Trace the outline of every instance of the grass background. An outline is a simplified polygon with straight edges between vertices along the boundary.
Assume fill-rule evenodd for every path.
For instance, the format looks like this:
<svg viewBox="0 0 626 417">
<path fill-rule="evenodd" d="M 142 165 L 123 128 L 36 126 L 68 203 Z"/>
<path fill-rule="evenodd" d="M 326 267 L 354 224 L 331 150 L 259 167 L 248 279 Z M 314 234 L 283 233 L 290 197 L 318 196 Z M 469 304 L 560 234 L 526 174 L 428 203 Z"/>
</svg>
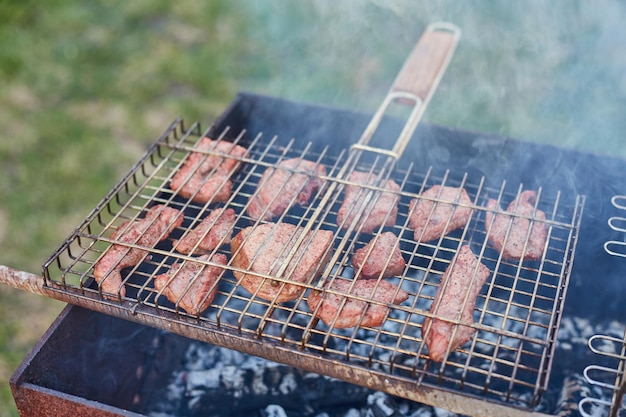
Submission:
<svg viewBox="0 0 626 417">
<path fill-rule="evenodd" d="M 174 2 L 162 0 L 107 1 L 49 0 L 0 0 L 0 264 L 39 274 L 43 262 L 175 117 L 182 116 L 188 121 L 215 119 L 240 89 L 324 105 L 374 111 L 416 40 L 429 22 L 446 19 L 462 27 L 463 37 L 450 67 L 425 116 L 424 121 L 624 157 L 623 135 L 626 130 L 626 56 L 624 50 L 626 7 L 622 1 L 476 1 L 347 0 L 340 2 L 325 0 L 299 2 L 224 0 Z M 17 416 L 8 385 L 9 376 L 64 305 L 0 285 L 0 417 Z"/>
</svg>

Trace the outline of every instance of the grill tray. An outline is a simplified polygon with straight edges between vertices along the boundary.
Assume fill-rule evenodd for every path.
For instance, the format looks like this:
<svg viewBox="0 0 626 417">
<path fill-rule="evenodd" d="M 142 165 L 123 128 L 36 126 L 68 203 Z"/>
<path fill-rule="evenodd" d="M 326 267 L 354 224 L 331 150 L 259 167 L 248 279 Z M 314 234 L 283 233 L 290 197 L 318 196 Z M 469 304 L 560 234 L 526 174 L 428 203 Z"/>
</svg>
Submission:
<svg viewBox="0 0 626 417">
<path fill-rule="evenodd" d="M 395 281 L 412 296 L 400 306 L 392 305 L 392 311 L 382 328 L 330 329 L 314 318 L 303 300 L 276 305 L 253 297 L 237 284 L 230 265 L 220 280 L 219 293 L 208 310 L 200 317 L 190 316 L 157 294 L 152 285 L 153 275 L 164 272 L 177 259 L 190 259 L 173 251 L 171 242 L 206 214 L 207 207 L 178 197 L 168 186 L 169 180 L 199 139 L 206 134 L 239 143 L 249 149 L 234 177 L 233 198 L 225 204 L 238 212 L 234 233 L 252 223 L 243 210 L 265 168 L 289 156 L 322 162 L 329 170 L 327 182 L 337 182 L 336 195 L 315 227 L 334 230 L 336 242 L 349 241 L 338 254 L 336 262 L 329 275 L 346 275 L 351 249 L 364 245 L 369 236 L 342 236 L 334 222 L 344 182 L 333 177 L 349 158 L 349 154 L 310 142 L 214 127 L 205 132 L 196 124 L 187 129 L 179 119 L 161 137 L 43 266 L 45 286 L 60 299 L 187 336 L 335 377 L 469 415 L 498 415 L 530 412 L 547 387 L 559 323 L 572 264 L 585 197 L 561 194 L 559 190 L 535 188 L 539 194 L 538 208 L 546 213 L 549 230 L 548 248 L 542 261 L 516 263 L 504 262 L 485 240 L 485 201 L 492 197 L 506 207 L 526 185 L 504 181 L 494 184 L 485 176 L 433 166 L 416 166 L 400 162 L 389 174 L 401 187 L 398 221 L 390 230 L 401 237 L 401 251 L 408 264 L 404 274 Z M 493 272 L 476 303 L 477 332 L 471 342 L 439 364 L 429 361 L 420 331 L 444 270 L 462 243 L 469 243 L 482 262 Z M 170 205 L 185 212 L 184 225 L 158 246 L 137 267 L 124 270 L 126 295 L 121 301 L 103 298 L 93 280 L 93 264 L 114 241 L 109 236 L 124 220 L 138 217 L 155 203 Z M 468 226 L 437 242 L 415 244 L 407 224 L 408 202 L 422 190 L 437 184 L 464 187 L 474 203 L 474 213 Z M 281 221 L 304 225 L 319 202 L 315 200 L 308 209 L 291 209 Z M 374 169 L 378 161 L 366 157 L 359 159 L 358 170 Z M 316 286 L 315 282 L 307 284 L 307 291 Z M 230 256 L 227 246 L 219 250 Z"/>
</svg>

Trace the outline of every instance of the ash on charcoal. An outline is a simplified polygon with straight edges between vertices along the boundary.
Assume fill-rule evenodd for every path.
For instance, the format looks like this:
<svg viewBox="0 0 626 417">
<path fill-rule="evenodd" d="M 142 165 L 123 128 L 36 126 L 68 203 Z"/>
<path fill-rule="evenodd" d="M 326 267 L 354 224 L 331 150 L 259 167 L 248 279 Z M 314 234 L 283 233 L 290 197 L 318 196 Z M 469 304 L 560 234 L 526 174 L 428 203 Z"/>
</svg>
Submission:
<svg viewBox="0 0 626 417">
<path fill-rule="evenodd" d="M 584 398 L 588 398 L 591 392 L 582 375 L 577 374 L 566 378 L 563 385 L 563 388 L 557 402 L 558 405 L 554 415 L 561 416 L 566 416 L 575 415 L 579 407 L 579 402 Z"/>
<path fill-rule="evenodd" d="M 456 414 L 451 412 L 440 408 L 435 407 L 434 409 L 433 407 L 434 413 L 434 415 L 437 417 L 454 417 L 458 415 Z"/>
<path fill-rule="evenodd" d="M 243 416 L 248 415 L 258 417 L 261 411 L 272 412 L 282 409 L 289 417 L 300 416 L 315 416 L 326 409 L 347 412 L 349 405 L 362 403 L 372 391 L 368 389 L 331 378 L 303 371 L 257 357 L 247 355 L 224 348 L 193 342 L 188 349 L 182 368 L 173 375 L 167 390 L 166 401 L 157 407 L 151 415 L 168 415 L 163 413 L 179 416 Z M 333 412 L 332 416 L 343 415 Z"/>
<path fill-rule="evenodd" d="M 418 410 L 411 414 L 407 415 L 407 417 L 432 417 L 433 414 L 432 413 L 431 409 L 425 407 L 422 409 Z"/>
<path fill-rule="evenodd" d="M 261 414 L 262 417 L 287 417 L 287 415 L 285 411 L 281 406 L 272 404 L 266 407 Z"/>
<path fill-rule="evenodd" d="M 181 368 L 173 373 L 164 394 L 162 403 L 152 404 L 153 408 L 148 414 L 154 417 L 236 416 L 317 417 L 461 417 L 444 409 L 421 404 L 313 373 L 303 371 L 270 361 L 227 349 L 198 342 L 191 342 L 184 357 Z M 563 317 L 555 354 L 555 361 L 549 389 L 534 410 L 551 415 L 568 416 L 577 415 L 578 402 L 583 398 L 594 398 L 610 401 L 610 392 L 588 384 L 582 376 L 582 371 L 587 365 L 598 364 L 598 355 L 591 352 L 587 345 L 588 338 L 595 334 L 605 334 L 623 338 L 623 328 L 615 322 L 593 324 L 587 320 L 574 317 Z M 373 337 L 371 332 L 359 330 L 359 336 L 366 340 Z M 607 413 L 607 408 L 594 406 L 592 413 Z M 515 398 L 523 398 L 530 393 L 517 393 Z M 609 352 L 613 347 L 600 345 Z"/>
<path fill-rule="evenodd" d="M 367 401 L 368 409 L 366 415 L 368 417 L 400 417 L 403 415 L 399 413 L 397 405 L 392 398 L 380 392 L 377 392 L 368 396 Z"/>
</svg>

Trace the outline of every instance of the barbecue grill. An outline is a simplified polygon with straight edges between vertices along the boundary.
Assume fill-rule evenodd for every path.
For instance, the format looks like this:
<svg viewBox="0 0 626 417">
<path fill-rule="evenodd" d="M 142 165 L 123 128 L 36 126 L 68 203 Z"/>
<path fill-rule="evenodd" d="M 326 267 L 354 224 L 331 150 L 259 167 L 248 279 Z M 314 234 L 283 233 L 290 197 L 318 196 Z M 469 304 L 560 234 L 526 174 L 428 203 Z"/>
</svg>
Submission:
<svg viewBox="0 0 626 417">
<path fill-rule="evenodd" d="M 590 308 L 585 314 L 601 323 L 623 315 L 611 276 L 615 274 L 623 232 L 614 217 L 621 200 L 614 199 L 614 207 L 602 201 L 623 187 L 626 177 L 614 177 L 623 161 L 538 146 L 506 138 L 417 124 L 431 90 L 425 95 L 406 95 L 416 106 L 407 122 L 387 115 L 387 100 L 373 119 L 361 114 L 241 93 L 221 117 L 206 129 L 177 119 L 44 265 L 43 279 L 5 268 L 2 273 L 18 286 L 100 312 L 218 346 L 224 347 L 398 396 L 468 415 L 553 415 L 552 410 L 543 410 L 542 398 L 550 389 L 552 369 L 557 369 L 559 383 L 570 369 L 556 363 L 565 359 L 556 354 L 558 331 L 564 316 L 579 317 L 575 305 L 603 305 L 603 309 Z M 288 304 L 263 300 L 241 288 L 233 273 L 238 267 L 224 266 L 215 300 L 203 315 L 189 314 L 152 287 L 152 280 L 177 260 L 196 261 L 194 257 L 176 253 L 174 243 L 212 210 L 228 206 L 238 212 L 233 234 L 259 221 L 248 217 L 245 210 L 263 172 L 288 158 L 306 159 L 326 166 L 325 187 L 304 207 L 293 207 L 273 221 L 295 224 L 313 230 L 333 230 L 334 244 L 331 260 L 315 281 L 302 283 L 304 293 Z M 411 295 L 405 304 L 387 306 L 391 309 L 381 328 L 336 329 L 319 321 L 306 305 L 307 294 L 334 279 L 353 277 L 350 255 L 372 237 L 360 232 L 356 222 L 343 229 L 337 226 L 337 215 L 349 172 L 357 170 L 377 174 L 378 183 L 361 187 L 366 201 L 375 201 L 385 189 L 383 180 L 392 179 L 400 185 L 397 222 L 386 228 L 398 236 L 406 268 L 394 282 Z M 429 360 L 421 331 L 443 274 L 459 247 L 467 243 L 492 274 L 478 297 L 474 314 L 476 332 L 471 341 L 438 363 Z M 543 256 L 537 261 L 507 261 L 488 243 L 485 201 L 492 198 L 504 207 L 526 189 L 538 191 L 536 209 L 546 213 L 546 219 L 530 216 L 529 221 L 546 224 L 549 232 Z M 246 147 L 247 154 L 237 158 L 239 170 L 232 175 L 233 195 L 224 203 L 197 203 L 174 192 L 168 184 L 190 154 L 231 157 L 196 147 L 204 136 Z M 409 201 L 433 185 L 464 187 L 472 199 L 472 216 L 464 227 L 433 242 L 416 242 L 409 224 Z M 182 211 L 184 223 L 153 249 L 110 238 L 126 220 L 139 219 L 153 204 L 164 204 Z M 125 293 L 105 294 L 93 278 L 93 266 L 113 244 L 148 251 L 139 264 L 123 271 Z M 589 276 L 603 280 L 595 298 L 587 298 Z M 380 150 L 390 137 L 403 137 L 391 151 Z M 260 277 L 282 285 L 291 281 L 279 274 Z M 615 403 L 621 402 L 621 379 L 617 379 Z M 595 260 L 574 263 L 575 252 Z M 380 302 L 341 293 L 345 297 L 373 304 Z M 596 237 L 599 229 L 608 230 L 608 239 Z M 217 249 L 231 256 L 227 246 Z M 590 176 L 586 167 L 595 167 Z M 364 211 L 365 203 L 354 210 Z M 622 373 L 621 360 L 616 371 Z"/>
</svg>

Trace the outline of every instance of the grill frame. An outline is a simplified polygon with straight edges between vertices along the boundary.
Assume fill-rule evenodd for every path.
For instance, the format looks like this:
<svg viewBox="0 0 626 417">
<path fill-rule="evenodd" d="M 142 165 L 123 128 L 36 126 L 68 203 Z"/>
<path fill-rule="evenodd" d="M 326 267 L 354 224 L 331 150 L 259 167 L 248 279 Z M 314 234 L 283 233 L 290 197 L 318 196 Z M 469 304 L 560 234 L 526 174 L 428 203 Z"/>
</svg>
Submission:
<svg viewBox="0 0 626 417">
<path fill-rule="evenodd" d="M 57 284 L 50 270 L 56 264 L 62 270 L 62 259 L 77 258 L 75 250 L 69 249 L 73 240 L 89 239 L 79 231 L 90 228 L 93 219 L 106 228 L 111 222 L 102 220 L 101 213 L 114 212 L 108 204 L 117 200 L 120 192 L 126 189 L 129 183 L 137 183 L 136 172 L 146 172 L 143 163 L 151 162 L 156 165 L 154 155 L 162 149 L 173 149 L 167 146 L 163 147 L 172 134 L 175 140 L 184 140 L 184 132 L 194 132 L 195 141 L 205 134 L 197 124 L 186 130 L 177 120 L 146 154 L 103 200 L 77 230 L 51 258 L 46 264 L 44 272 L 45 282 L 51 291 L 61 293 L 63 297 L 73 297 L 80 305 L 94 304 L 110 313 L 130 319 L 173 331 L 196 339 L 228 347 L 311 370 L 387 391 L 396 395 L 432 404 L 456 403 L 459 392 L 453 388 L 431 383 L 426 376 L 428 372 L 420 373 L 421 378 L 408 378 L 356 364 L 350 360 L 340 360 L 314 352 L 304 352 L 297 346 L 285 347 L 285 340 L 274 340 L 263 333 L 255 332 L 243 335 L 240 328 L 232 329 L 176 314 L 172 311 L 154 308 L 145 303 L 135 303 L 125 300 L 119 302 L 103 299 L 97 292 L 86 287 L 89 277 L 89 267 L 83 272 L 80 285 L 76 289 Z M 571 265 L 569 261 L 564 281 L 558 286 L 563 290 L 554 298 L 562 301 L 554 308 L 554 326 L 550 325 L 551 339 L 549 348 L 545 350 L 542 359 L 548 372 L 538 376 L 530 404 L 534 404 L 547 385 L 557 329 Z M 466 414 L 497 415 L 504 410 L 516 409 L 516 404 L 494 402 L 492 397 L 487 410 L 481 403 L 486 397 L 462 393 L 463 404 L 454 410 Z M 223 118 L 209 129 L 208 134 L 214 136 L 217 129 L 221 129 L 223 139 L 231 139 L 238 136 L 234 129 L 224 130 L 223 126 L 229 114 L 228 110 Z M 101 232 L 86 234 L 96 235 L 105 245 L 113 242 L 105 237 L 103 228 Z M 266 166 L 253 159 L 244 159 L 242 163 Z M 158 248 L 154 253 L 165 256 L 172 255 L 167 251 Z M 474 174 L 466 170 L 462 176 L 467 182 Z M 252 137 L 252 145 L 261 137 L 257 134 L 248 134 Z M 442 370 L 438 375 L 428 377 L 441 380 L 445 375 Z M 167 176 L 155 181 L 161 185 L 166 182 Z M 308 142 L 311 150 L 317 147 L 317 142 Z M 156 196 L 164 190 L 160 187 L 154 187 Z M 342 152 L 336 159 L 341 162 L 346 155 Z M 582 215 L 582 205 L 577 216 L 578 224 Z M 437 170 L 433 169 L 428 175 L 438 176 Z M 389 387 L 389 378 L 396 383 L 394 387 Z M 328 180 L 343 182 L 332 178 L 332 169 Z M 447 248 L 437 244 L 434 250 Z M 405 198 L 414 195 L 403 191 Z M 527 408 L 518 410 L 524 414 L 528 412 Z M 422 316 L 429 314 L 423 307 Z M 190 147 L 184 147 L 180 150 L 189 151 Z M 444 175 L 449 175 L 450 171 L 444 170 Z M 486 330 L 477 324 L 479 330 Z M 502 195 L 512 195 L 503 191 Z M 92 246 L 88 244 L 87 248 L 91 250 Z M 354 337 L 350 340 L 360 340 Z"/>
<path fill-rule="evenodd" d="M 600 357 L 606 364 L 602 366 L 595 364 L 586 366 L 583 372 L 584 378 L 589 385 L 598 387 L 609 398 L 605 400 L 588 395 L 579 402 L 579 410 L 582 416 L 587 417 L 593 416 L 589 411 L 597 413 L 599 408 L 606 412 L 608 417 L 616 417 L 622 415 L 626 408 L 624 404 L 624 394 L 626 390 L 626 383 L 624 379 L 626 362 L 626 330 L 621 338 L 604 334 L 596 334 L 588 339 L 589 350 Z"/>
</svg>

